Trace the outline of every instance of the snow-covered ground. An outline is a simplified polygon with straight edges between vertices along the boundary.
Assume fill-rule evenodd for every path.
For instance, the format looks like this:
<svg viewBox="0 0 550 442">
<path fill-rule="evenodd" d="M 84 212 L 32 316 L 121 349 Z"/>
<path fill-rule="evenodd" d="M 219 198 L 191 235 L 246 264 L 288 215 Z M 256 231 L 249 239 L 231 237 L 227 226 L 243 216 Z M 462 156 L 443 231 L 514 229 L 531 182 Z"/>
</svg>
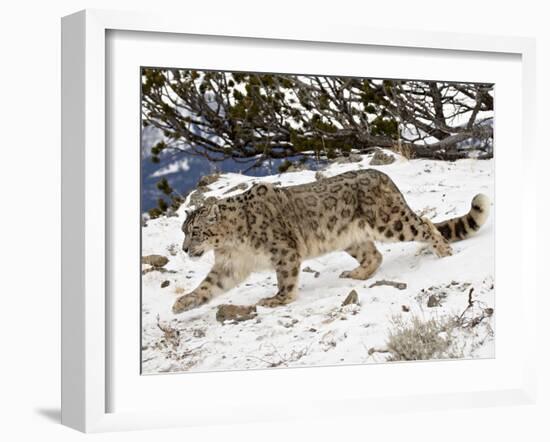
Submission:
<svg viewBox="0 0 550 442">
<path fill-rule="evenodd" d="M 254 273 L 242 284 L 199 308 L 177 315 L 172 314 L 171 307 L 176 298 L 193 290 L 206 275 L 213 263 L 213 253 L 205 254 L 199 261 L 192 261 L 180 250 L 183 239 L 181 226 L 190 203 L 189 197 L 175 217 L 163 217 L 148 221 L 142 232 L 142 255 L 158 254 L 170 258 L 164 272 L 154 271 L 144 273 L 142 281 L 142 373 L 147 374 L 166 372 L 227 370 L 343 364 L 359 364 L 385 362 L 391 355 L 384 352 L 394 321 L 399 317 L 406 325 L 413 317 L 421 319 L 459 317 L 468 306 L 468 296 L 472 288 L 472 305 L 461 318 L 475 322 L 452 330 L 453 348 L 452 355 L 468 358 L 494 356 L 494 276 L 494 234 L 492 213 L 483 228 L 473 237 L 453 244 L 454 255 L 440 259 L 425 250 L 417 243 L 378 244 L 384 260 L 378 272 L 366 281 L 338 278 L 341 271 L 355 268 L 356 262 L 344 252 L 337 252 L 303 262 L 298 299 L 291 304 L 273 309 L 258 307 L 255 319 L 234 323 L 216 321 L 217 307 L 221 304 L 250 305 L 277 292 L 275 272 Z M 469 211 L 471 198 L 481 191 L 494 201 L 493 160 L 461 160 L 454 162 L 397 159 L 392 165 L 369 166 L 372 155 L 364 155 L 361 162 L 329 165 L 322 173 L 331 176 L 350 170 L 374 167 L 388 174 L 401 190 L 412 209 L 437 222 Z M 315 171 L 299 171 L 259 178 L 235 174 L 222 174 L 203 196 L 226 197 L 242 192 L 244 187 L 260 181 L 279 183 L 283 186 L 315 181 Z M 405 290 L 385 285 L 369 287 L 379 279 L 407 283 Z M 342 307 L 342 302 L 354 288 L 361 304 Z"/>
</svg>

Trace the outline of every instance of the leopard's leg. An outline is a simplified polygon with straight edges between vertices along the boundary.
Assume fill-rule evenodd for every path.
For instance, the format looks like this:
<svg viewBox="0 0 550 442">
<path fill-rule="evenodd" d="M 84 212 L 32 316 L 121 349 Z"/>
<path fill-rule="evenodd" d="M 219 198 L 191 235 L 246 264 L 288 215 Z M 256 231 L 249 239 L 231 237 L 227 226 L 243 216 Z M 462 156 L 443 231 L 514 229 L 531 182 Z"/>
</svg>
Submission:
<svg viewBox="0 0 550 442">
<path fill-rule="evenodd" d="M 373 241 L 365 241 L 365 242 L 348 247 L 346 251 L 359 262 L 359 266 L 353 270 L 349 271 L 345 271 L 340 274 L 340 278 L 349 278 L 361 280 L 368 279 L 379 267 L 382 262 L 382 255 L 377 249 Z"/>
<path fill-rule="evenodd" d="M 421 219 L 423 226 L 421 230 L 423 236 L 423 240 L 429 243 L 431 247 L 434 252 L 438 257 L 443 257 L 450 256 L 454 253 L 450 244 L 429 219 L 423 217 Z"/>
<path fill-rule="evenodd" d="M 213 297 L 229 290 L 237 285 L 246 279 L 250 272 L 243 270 L 235 269 L 229 265 L 215 264 L 208 274 L 198 287 L 191 292 L 178 298 L 175 302 L 172 308 L 172 313 L 177 314 L 198 307 L 210 301 Z"/>
<path fill-rule="evenodd" d="M 440 257 L 452 255 L 452 249 L 448 242 L 431 222 L 426 218 L 421 218 L 411 210 L 398 188 L 388 176 L 375 171 L 371 172 L 359 179 L 360 188 L 357 194 L 361 213 L 370 226 L 373 239 L 386 242 L 407 241 L 418 241 L 430 244 L 434 252 Z"/>
<path fill-rule="evenodd" d="M 413 213 L 409 218 L 409 222 L 403 223 L 402 233 L 396 238 L 402 241 L 417 241 L 429 244 L 435 254 L 439 257 L 451 256 L 453 252 L 450 244 L 443 236 L 430 220 L 424 217 L 420 217 Z"/>
<path fill-rule="evenodd" d="M 442 257 L 452 255 L 452 249 L 449 243 L 429 219 L 416 215 L 405 203 L 401 198 L 400 206 L 386 207 L 381 211 L 385 214 L 386 219 L 377 219 L 376 227 L 374 231 L 375 239 L 386 242 L 405 241 L 416 241 L 428 243 L 437 256 Z"/>
<path fill-rule="evenodd" d="M 279 252 L 273 259 L 277 277 L 278 291 L 275 296 L 261 299 L 257 304 L 258 305 L 266 307 L 274 307 L 287 304 L 291 302 L 296 298 L 298 287 L 299 272 L 301 263 L 301 259 L 296 251 L 291 251 L 282 256 Z"/>
</svg>

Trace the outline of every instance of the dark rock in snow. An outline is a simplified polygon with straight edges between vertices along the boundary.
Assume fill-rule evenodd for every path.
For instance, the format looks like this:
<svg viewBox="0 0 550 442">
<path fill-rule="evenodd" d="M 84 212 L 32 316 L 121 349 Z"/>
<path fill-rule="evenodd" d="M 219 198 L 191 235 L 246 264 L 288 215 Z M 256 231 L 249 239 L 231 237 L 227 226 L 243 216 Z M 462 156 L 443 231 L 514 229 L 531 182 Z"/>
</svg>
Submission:
<svg viewBox="0 0 550 442">
<path fill-rule="evenodd" d="M 245 190 L 248 188 L 248 184 L 244 182 L 232 187 L 224 192 L 224 194 L 226 194 L 239 190 Z"/>
<path fill-rule="evenodd" d="M 359 301 L 357 292 L 354 290 L 352 290 L 348 295 L 344 301 L 343 300 L 342 306 L 345 306 L 350 304 L 354 304 L 359 305 Z"/>
<path fill-rule="evenodd" d="M 169 259 L 164 256 L 160 255 L 156 255 L 152 254 L 154 255 L 143 256 L 141 259 L 141 263 L 150 265 L 153 267 L 164 267 L 169 261 Z"/>
<path fill-rule="evenodd" d="M 360 162 L 362 161 L 362 157 L 361 155 L 352 153 L 353 154 L 351 154 L 347 156 L 343 156 L 337 157 L 334 161 L 334 163 L 339 164 L 344 164 L 349 163 Z"/>
<path fill-rule="evenodd" d="M 205 187 L 215 182 L 219 179 L 220 175 L 221 174 L 215 173 L 210 175 L 205 175 L 202 177 L 200 179 L 197 186 L 200 187 Z"/>
<path fill-rule="evenodd" d="M 242 306 L 226 304 L 221 304 L 223 305 L 218 306 L 218 310 L 216 314 L 216 320 L 222 323 L 227 320 L 231 320 L 239 322 L 249 320 L 255 318 L 257 314 L 256 306 Z"/>
<path fill-rule="evenodd" d="M 384 153 L 383 151 L 377 150 L 374 155 L 369 164 L 372 165 L 387 165 L 393 163 L 396 159 L 391 155 Z"/>
<path fill-rule="evenodd" d="M 431 308 L 434 307 L 441 306 L 440 299 L 438 296 L 432 294 L 432 295 L 429 296 L 427 303 L 427 307 Z"/>
</svg>

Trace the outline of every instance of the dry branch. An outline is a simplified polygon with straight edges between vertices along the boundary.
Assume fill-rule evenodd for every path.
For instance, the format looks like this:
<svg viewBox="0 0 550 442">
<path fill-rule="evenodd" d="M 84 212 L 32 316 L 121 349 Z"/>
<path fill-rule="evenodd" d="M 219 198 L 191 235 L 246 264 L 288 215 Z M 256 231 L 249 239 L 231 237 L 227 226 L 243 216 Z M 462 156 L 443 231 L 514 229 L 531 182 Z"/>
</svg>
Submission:
<svg viewBox="0 0 550 442">
<path fill-rule="evenodd" d="M 369 288 L 372 288 L 378 286 L 391 286 L 396 288 L 400 290 L 403 290 L 407 288 L 407 284 L 405 283 L 386 280 L 379 280 L 369 286 Z"/>
</svg>

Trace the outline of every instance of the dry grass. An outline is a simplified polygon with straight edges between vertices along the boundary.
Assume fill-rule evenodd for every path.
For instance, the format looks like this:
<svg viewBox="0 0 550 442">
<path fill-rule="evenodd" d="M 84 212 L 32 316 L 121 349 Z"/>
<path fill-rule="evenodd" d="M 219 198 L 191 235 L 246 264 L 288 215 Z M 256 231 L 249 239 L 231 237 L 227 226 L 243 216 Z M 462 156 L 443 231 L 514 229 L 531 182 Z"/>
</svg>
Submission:
<svg viewBox="0 0 550 442">
<path fill-rule="evenodd" d="M 159 347 L 171 348 L 173 351 L 177 350 L 180 344 L 181 338 L 180 331 L 169 323 L 161 323 L 159 316 L 157 314 L 157 326 L 163 333 L 162 337 L 158 343 Z"/>
<path fill-rule="evenodd" d="M 405 323 L 401 317 L 394 317 L 392 320 L 393 327 L 389 334 L 387 345 L 387 350 L 390 354 L 388 361 L 421 360 L 459 358 L 463 357 L 462 352 L 456 349 L 453 343 L 452 333 L 457 324 L 454 318 L 436 319 L 424 320 L 418 317 L 413 317 L 410 322 Z"/>
<path fill-rule="evenodd" d="M 398 141 L 393 145 L 392 150 L 403 157 L 408 160 L 412 159 L 414 157 L 414 153 L 412 149 L 407 145 L 403 145 L 400 138 Z"/>
</svg>

